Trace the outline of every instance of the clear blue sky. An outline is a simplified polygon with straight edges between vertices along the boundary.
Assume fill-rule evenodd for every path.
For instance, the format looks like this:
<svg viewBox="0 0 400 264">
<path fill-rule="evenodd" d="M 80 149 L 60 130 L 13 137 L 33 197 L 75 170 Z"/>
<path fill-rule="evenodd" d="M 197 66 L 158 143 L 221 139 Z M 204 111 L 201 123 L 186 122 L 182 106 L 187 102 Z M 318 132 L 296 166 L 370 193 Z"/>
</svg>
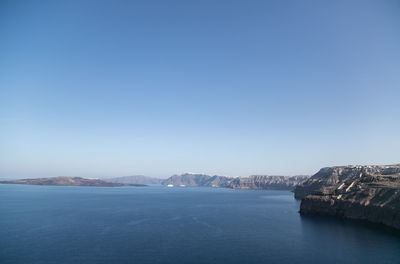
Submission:
<svg viewBox="0 0 400 264">
<path fill-rule="evenodd" d="M 400 1 L 214 1 L 97 1 L 3 1 L 0 6 L 0 177 L 33 177 L 62 175 L 92 177 L 102 177 L 140 174 L 162 177 L 188 171 L 243 176 L 254 174 L 294 175 L 315 173 L 322 166 L 355 164 L 388 164 L 400 162 Z"/>
</svg>

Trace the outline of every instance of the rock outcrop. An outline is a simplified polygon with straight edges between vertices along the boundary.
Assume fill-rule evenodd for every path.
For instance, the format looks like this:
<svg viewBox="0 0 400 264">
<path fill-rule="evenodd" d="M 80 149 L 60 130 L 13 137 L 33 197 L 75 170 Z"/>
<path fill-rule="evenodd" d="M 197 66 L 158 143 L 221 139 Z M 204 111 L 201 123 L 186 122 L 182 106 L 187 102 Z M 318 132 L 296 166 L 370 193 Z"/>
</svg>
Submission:
<svg viewBox="0 0 400 264">
<path fill-rule="evenodd" d="M 275 176 L 259 175 L 255 175 L 248 177 L 243 178 L 237 177 L 229 177 L 216 175 L 212 176 L 203 174 L 186 173 L 179 175 L 174 175 L 167 179 L 162 182 L 163 185 L 176 185 L 214 187 L 219 187 L 237 189 L 265 190 L 269 189 L 280 190 L 293 190 L 295 186 L 301 183 L 309 178 L 308 176 Z"/>
<path fill-rule="evenodd" d="M 323 168 L 308 180 L 296 187 L 294 192 L 297 199 L 302 199 L 300 209 L 300 214 L 315 214 L 336 216 L 345 218 L 363 220 L 371 222 L 378 223 L 398 229 L 400 229 L 400 165 L 389 165 L 387 166 L 344 166 Z"/>
<path fill-rule="evenodd" d="M 107 182 L 97 179 L 89 179 L 78 177 L 74 177 L 60 176 L 58 177 L 40 178 L 30 179 L 12 180 L 4 181 L 0 181 L 1 184 L 16 184 L 39 185 L 63 186 L 87 186 L 108 187 L 112 187 L 125 186 L 128 184 L 115 183 Z M 146 185 L 129 184 L 129 186 L 144 186 Z"/>
<path fill-rule="evenodd" d="M 235 189 L 255 189 L 288 190 L 293 190 L 295 186 L 300 184 L 309 178 L 309 176 L 277 176 L 257 175 L 253 175 L 245 178 L 236 178 L 232 179 L 228 185 L 228 187 Z"/>
<path fill-rule="evenodd" d="M 173 185 L 180 186 L 178 185 L 192 186 L 215 187 L 228 187 L 228 183 L 232 178 L 224 176 L 220 176 L 216 175 L 212 176 L 204 174 L 188 173 L 183 173 L 185 174 L 178 175 L 174 175 L 163 181 L 162 182 L 163 185 Z"/>
</svg>

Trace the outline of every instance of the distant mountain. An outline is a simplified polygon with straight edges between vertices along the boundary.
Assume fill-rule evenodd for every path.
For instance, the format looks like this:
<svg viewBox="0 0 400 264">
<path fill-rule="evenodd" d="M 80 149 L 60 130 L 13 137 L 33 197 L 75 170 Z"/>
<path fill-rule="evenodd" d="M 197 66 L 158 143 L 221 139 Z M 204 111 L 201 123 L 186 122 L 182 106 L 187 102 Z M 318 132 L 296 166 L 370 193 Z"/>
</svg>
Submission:
<svg viewBox="0 0 400 264">
<path fill-rule="evenodd" d="M 136 175 L 132 176 L 126 176 L 111 178 L 109 178 L 101 179 L 107 182 L 115 183 L 128 184 L 162 184 L 160 183 L 164 180 L 160 179 L 151 177 L 140 175 Z"/>
<path fill-rule="evenodd" d="M 174 175 L 167 179 L 163 181 L 162 182 L 163 185 L 178 185 L 193 186 L 216 187 L 228 187 L 228 182 L 233 178 L 222 176 L 218 176 L 216 175 L 212 176 L 204 174 L 188 173 L 183 173 L 185 174 L 178 175 Z"/>
<path fill-rule="evenodd" d="M 302 184 L 297 186 L 294 192 L 296 198 L 301 199 L 300 214 L 311 214 L 328 215 L 368 221 L 381 224 L 400 229 L 400 165 L 388 165 L 386 166 L 340 166 L 323 168 L 309 179 Z"/>
<path fill-rule="evenodd" d="M 251 176 L 242 178 L 238 177 L 229 177 L 216 175 L 212 176 L 204 174 L 186 173 L 179 175 L 174 175 L 167 179 L 161 182 L 164 185 L 173 185 L 180 186 L 178 185 L 193 186 L 218 187 L 222 187 L 236 189 L 265 189 L 288 190 L 293 190 L 295 186 L 296 186 L 309 178 L 308 176 L 278 176 L 256 175 Z"/>
<path fill-rule="evenodd" d="M 180 175 L 174 175 L 167 179 L 159 179 L 140 175 L 120 177 L 104 179 L 87 179 L 79 177 L 68 177 L 64 176 L 44 178 L 13 180 L 8 180 L 0 181 L 3 184 L 18 184 L 41 185 L 70 186 L 101 186 L 105 187 L 124 186 L 143 186 L 151 184 L 173 185 L 178 186 L 183 185 L 188 186 L 219 187 L 237 189 L 266 189 L 287 190 L 291 190 L 297 185 L 307 179 L 307 176 L 294 176 L 290 177 L 284 176 L 274 176 L 256 175 L 244 178 L 215 175 L 210 175 L 194 173 L 185 173 Z"/>
<path fill-rule="evenodd" d="M 40 178 L 15 180 L 0 181 L 1 184 L 18 184 L 37 185 L 41 185 L 64 186 L 87 186 L 108 187 L 114 187 L 123 186 L 127 184 L 115 183 L 107 182 L 102 180 L 96 179 L 89 179 L 78 177 L 57 176 L 59 177 Z M 133 186 L 145 186 L 143 185 L 130 185 Z"/>
</svg>

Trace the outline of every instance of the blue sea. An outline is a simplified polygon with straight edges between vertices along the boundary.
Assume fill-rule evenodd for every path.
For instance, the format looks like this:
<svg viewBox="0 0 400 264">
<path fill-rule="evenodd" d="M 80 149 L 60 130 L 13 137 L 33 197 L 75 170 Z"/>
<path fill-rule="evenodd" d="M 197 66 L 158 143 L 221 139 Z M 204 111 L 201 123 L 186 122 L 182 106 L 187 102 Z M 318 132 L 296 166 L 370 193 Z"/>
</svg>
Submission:
<svg viewBox="0 0 400 264">
<path fill-rule="evenodd" d="M 400 235 L 389 229 L 381 228 L 375 225 L 324 217 L 303 217 L 298 214 L 299 204 L 290 191 L 249 191 L 214 188 L 177 187 L 171 188 L 158 186 L 150 187 L 118 187 L 114 188 L 92 187 L 72 187 L 13 185 L 0 185 L 0 263 L 75 263 L 219 263 L 400 263 Z"/>
</svg>

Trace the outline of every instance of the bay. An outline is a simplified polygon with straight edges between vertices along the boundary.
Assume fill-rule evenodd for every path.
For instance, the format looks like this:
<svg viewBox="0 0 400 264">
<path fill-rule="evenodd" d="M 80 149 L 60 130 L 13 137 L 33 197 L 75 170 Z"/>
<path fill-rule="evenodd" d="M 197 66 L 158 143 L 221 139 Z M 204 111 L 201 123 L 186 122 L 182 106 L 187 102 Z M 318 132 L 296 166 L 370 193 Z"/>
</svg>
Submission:
<svg viewBox="0 0 400 264">
<path fill-rule="evenodd" d="M 299 216 L 299 203 L 290 191 L 249 191 L 200 187 L 170 188 L 158 186 L 152 186 L 140 188 L 130 187 L 105 188 L 101 187 L 72 187 L 17 185 L 0 185 L 0 263 L 190 263 L 400 263 L 400 236 L 392 230 L 359 222 L 323 217 Z"/>
</svg>

